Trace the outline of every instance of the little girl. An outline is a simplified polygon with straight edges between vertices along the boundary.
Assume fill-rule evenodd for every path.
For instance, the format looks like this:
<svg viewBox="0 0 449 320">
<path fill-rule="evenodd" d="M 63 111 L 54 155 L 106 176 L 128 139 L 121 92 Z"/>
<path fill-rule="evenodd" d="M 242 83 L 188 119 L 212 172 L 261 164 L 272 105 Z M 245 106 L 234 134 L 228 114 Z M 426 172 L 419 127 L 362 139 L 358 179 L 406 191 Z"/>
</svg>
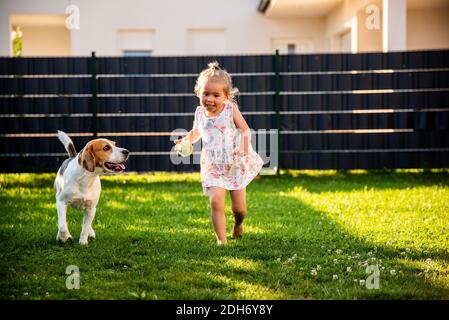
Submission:
<svg viewBox="0 0 449 320">
<path fill-rule="evenodd" d="M 241 237 L 243 230 L 243 223 L 246 213 L 246 187 L 261 170 L 263 163 L 262 158 L 253 150 L 251 143 L 250 130 L 235 102 L 235 95 L 238 91 L 232 84 L 230 75 L 219 66 L 218 62 L 208 63 L 208 68 L 202 71 L 197 80 L 194 92 L 200 98 L 200 105 L 196 108 L 193 129 L 182 139 L 173 141 L 177 144 L 187 139 L 193 144 L 201 137 L 203 145 L 201 156 L 201 176 L 203 191 L 210 199 L 212 220 L 218 245 L 227 245 L 226 230 L 226 219 L 224 211 L 226 190 L 230 190 L 234 220 L 232 238 Z"/>
</svg>

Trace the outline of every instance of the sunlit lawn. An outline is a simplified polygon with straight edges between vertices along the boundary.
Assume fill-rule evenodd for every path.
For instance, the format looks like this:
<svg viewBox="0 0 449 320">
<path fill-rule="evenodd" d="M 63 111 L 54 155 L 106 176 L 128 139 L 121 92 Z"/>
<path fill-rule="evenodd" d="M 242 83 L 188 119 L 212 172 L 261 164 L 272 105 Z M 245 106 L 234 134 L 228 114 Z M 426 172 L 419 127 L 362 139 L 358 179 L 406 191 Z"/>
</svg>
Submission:
<svg viewBox="0 0 449 320">
<path fill-rule="evenodd" d="M 427 172 L 415 171 L 390 172 L 336 172 L 332 171 L 290 172 L 277 177 L 264 176 L 250 184 L 248 191 L 248 215 L 243 239 L 231 240 L 226 248 L 216 246 L 209 213 L 208 198 L 203 195 L 198 174 L 132 174 L 102 178 L 103 191 L 94 224 L 97 238 L 86 247 L 77 244 L 83 215 L 74 209 L 69 210 L 69 228 L 76 241 L 61 246 L 56 242 L 57 218 L 52 187 L 54 174 L 0 174 L 0 299 L 318 299 L 449 299 L 449 172 L 445 170 Z M 79 266 L 81 288 L 70 290 L 66 286 L 66 268 L 71 265 Z M 366 271 L 367 267 L 379 271 L 378 285 Z M 232 224 L 229 196 L 227 202 L 228 231 L 230 236 Z"/>
</svg>

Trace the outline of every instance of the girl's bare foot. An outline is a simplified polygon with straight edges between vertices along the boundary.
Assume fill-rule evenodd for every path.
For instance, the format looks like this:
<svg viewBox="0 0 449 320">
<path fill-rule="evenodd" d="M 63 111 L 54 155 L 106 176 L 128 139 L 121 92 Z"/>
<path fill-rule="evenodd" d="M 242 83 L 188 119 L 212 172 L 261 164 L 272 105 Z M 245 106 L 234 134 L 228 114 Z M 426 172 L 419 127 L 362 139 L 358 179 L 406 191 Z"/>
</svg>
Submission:
<svg viewBox="0 0 449 320">
<path fill-rule="evenodd" d="M 227 241 L 223 241 L 217 240 L 217 245 L 222 246 L 226 246 L 227 245 Z"/>
</svg>

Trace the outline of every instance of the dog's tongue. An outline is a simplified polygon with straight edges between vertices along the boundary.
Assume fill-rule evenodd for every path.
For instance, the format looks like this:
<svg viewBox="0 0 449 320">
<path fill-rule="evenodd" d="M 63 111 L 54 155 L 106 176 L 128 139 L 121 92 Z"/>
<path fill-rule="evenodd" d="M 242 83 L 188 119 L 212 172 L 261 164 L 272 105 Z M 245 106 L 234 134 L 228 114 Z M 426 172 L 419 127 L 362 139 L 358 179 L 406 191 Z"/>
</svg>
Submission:
<svg viewBox="0 0 449 320">
<path fill-rule="evenodd" d="M 115 171 L 121 171 L 125 169 L 125 168 L 124 164 L 120 163 L 109 163 L 109 162 L 105 165 L 107 165 L 107 167 Z"/>
<path fill-rule="evenodd" d="M 116 171 L 121 171 L 125 169 L 125 166 L 121 163 L 114 163 L 113 165 L 113 169 Z"/>
</svg>

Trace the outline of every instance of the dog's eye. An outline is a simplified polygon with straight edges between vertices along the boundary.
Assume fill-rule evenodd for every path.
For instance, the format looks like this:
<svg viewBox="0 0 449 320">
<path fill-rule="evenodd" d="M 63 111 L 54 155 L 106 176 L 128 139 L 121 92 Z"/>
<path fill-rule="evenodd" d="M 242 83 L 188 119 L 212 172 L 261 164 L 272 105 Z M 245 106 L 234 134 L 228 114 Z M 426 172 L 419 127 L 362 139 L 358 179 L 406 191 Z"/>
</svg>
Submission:
<svg viewBox="0 0 449 320">
<path fill-rule="evenodd" d="M 108 145 L 107 145 L 103 147 L 103 150 L 106 151 L 110 150 L 112 148 Z"/>
</svg>

